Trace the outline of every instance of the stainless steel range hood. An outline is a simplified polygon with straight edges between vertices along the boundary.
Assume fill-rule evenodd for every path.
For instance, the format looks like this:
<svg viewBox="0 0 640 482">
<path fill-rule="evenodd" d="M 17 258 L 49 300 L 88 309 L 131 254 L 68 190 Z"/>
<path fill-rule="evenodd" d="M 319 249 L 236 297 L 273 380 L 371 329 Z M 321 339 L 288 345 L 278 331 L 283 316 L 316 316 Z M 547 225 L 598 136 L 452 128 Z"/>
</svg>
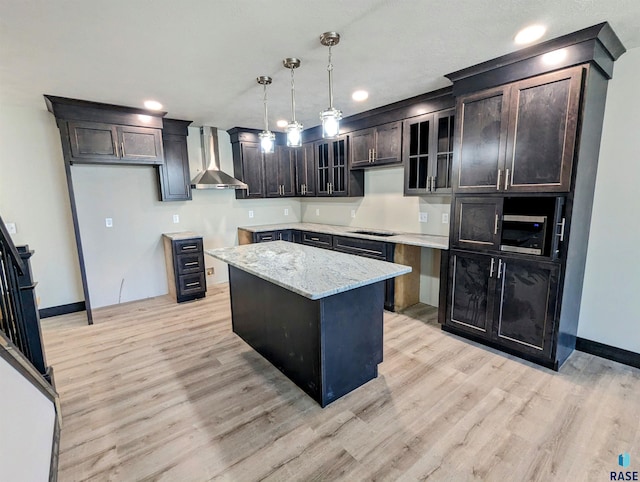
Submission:
<svg viewBox="0 0 640 482">
<path fill-rule="evenodd" d="M 240 181 L 220 170 L 219 148 L 218 144 L 217 127 L 204 126 L 200 128 L 203 162 L 204 170 L 191 181 L 191 187 L 194 189 L 247 189 L 248 185 Z"/>
</svg>

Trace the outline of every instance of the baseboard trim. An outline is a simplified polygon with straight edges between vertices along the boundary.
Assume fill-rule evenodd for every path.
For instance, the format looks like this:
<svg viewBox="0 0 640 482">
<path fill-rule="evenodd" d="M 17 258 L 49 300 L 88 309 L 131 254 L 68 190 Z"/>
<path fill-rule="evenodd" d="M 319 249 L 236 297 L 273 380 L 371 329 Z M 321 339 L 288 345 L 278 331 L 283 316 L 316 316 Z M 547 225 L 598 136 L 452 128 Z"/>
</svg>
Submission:
<svg viewBox="0 0 640 482">
<path fill-rule="evenodd" d="M 39 309 L 39 316 L 41 319 L 55 316 L 78 312 L 86 310 L 86 306 L 84 301 L 73 303 L 46 308 Z"/>
<path fill-rule="evenodd" d="M 637 368 L 640 368 L 640 353 L 637 353 L 586 339 L 578 337 L 576 340 L 576 350 L 591 354 Z"/>
</svg>

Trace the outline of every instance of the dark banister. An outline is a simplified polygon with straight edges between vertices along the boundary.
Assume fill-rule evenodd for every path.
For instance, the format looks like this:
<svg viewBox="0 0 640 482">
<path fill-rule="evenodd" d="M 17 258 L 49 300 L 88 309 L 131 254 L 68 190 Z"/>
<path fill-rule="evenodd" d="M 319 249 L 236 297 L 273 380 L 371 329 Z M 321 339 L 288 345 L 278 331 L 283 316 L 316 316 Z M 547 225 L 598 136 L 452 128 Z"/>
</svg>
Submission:
<svg viewBox="0 0 640 482">
<path fill-rule="evenodd" d="M 29 260 L 33 253 L 27 246 L 16 247 L 7 231 L 3 221 L 0 216 L 0 329 L 22 354 L 30 361 L 37 371 L 51 383 L 52 371 L 46 364 L 42 340 L 39 315 L 36 301 L 35 288 L 36 284 L 33 280 Z"/>
</svg>

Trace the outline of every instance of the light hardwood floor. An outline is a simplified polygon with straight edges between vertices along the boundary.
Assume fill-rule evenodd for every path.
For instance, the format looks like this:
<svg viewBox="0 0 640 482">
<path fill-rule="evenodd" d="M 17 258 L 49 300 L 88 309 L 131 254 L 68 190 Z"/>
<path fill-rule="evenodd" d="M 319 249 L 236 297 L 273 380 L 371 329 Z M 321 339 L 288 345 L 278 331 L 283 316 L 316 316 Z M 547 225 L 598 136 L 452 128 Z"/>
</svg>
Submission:
<svg viewBox="0 0 640 482">
<path fill-rule="evenodd" d="M 435 309 L 424 305 L 403 314 L 384 313 L 384 361 L 379 367 L 379 377 L 323 409 L 231 332 L 228 286 L 215 285 L 204 300 L 177 305 L 167 296 L 95 310 L 95 326 L 87 326 L 82 313 L 42 320 L 47 359 L 53 365 L 63 413 L 59 481 L 96 480 L 155 480 L 178 481 L 234 480 L 341 480 L 560 481 L 609 480 L 609 471 L 618 470 L 617 454 L 630 452 L 633 470 L 640 470 L 640 370 L 575 351 L 559 374 L 445 333 L 438 328 Z"/>
</svg>

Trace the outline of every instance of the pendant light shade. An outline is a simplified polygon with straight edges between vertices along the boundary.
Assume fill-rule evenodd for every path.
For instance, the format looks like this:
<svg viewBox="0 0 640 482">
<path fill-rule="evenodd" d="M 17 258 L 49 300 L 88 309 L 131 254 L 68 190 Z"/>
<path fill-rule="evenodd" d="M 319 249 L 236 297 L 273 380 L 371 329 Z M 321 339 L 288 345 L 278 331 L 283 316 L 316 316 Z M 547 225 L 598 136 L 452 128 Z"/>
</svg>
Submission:
<svg viewBox="0 0 640 482">
<path fill-rule="evenodd" d="M 291 75 L 291 109 L 292 113 L 291 120 L 286 127 L 287 141 L 287 146 L 292 147 L 300 147 L 302 144 L 302 139 L 301 135 L 303 128 L 302 124 L 296 121 L 295 112 L 295 94 L 294 73 L 294 69 L 298 68 L 301 63 L 300 59 L 294 58 L 285 58 L 283 62 L 284 67 L 290 69 Z"/>
<path fill-rule="evenodd" d="M 275 134 L 269 130 L 268 123 L 267 89 L 267 85 L 271 84 L 273 78 L 266 76 L 261 76 L 257 78 L 257 82 L 263 86 L 264 96 L 263 94 L 264 112 L 264 117 L 265 127 L 264 131 L 260 132 L 258 136 L 260 141 L 262 152 L 266 153 L 270 153 L 274 152 L 275 138 Z"/>
<path fill-rule="evenodd" d="M 340 35 L 336 32 L 325 32 L 320 37 L 321 44 L 329 47 L 329 53 L 327 70 L 329 75 L 329 108 L 319 114 L 322 122 L 322 130 L 323 138 L 331 138 L 336 137 L 339 133 L 339 122 L 342 118 L 342 113 L 340 110 L 333 108 L 333 69 L 331 53 L 331 48 L 339 43 Z"/>
</svg>

